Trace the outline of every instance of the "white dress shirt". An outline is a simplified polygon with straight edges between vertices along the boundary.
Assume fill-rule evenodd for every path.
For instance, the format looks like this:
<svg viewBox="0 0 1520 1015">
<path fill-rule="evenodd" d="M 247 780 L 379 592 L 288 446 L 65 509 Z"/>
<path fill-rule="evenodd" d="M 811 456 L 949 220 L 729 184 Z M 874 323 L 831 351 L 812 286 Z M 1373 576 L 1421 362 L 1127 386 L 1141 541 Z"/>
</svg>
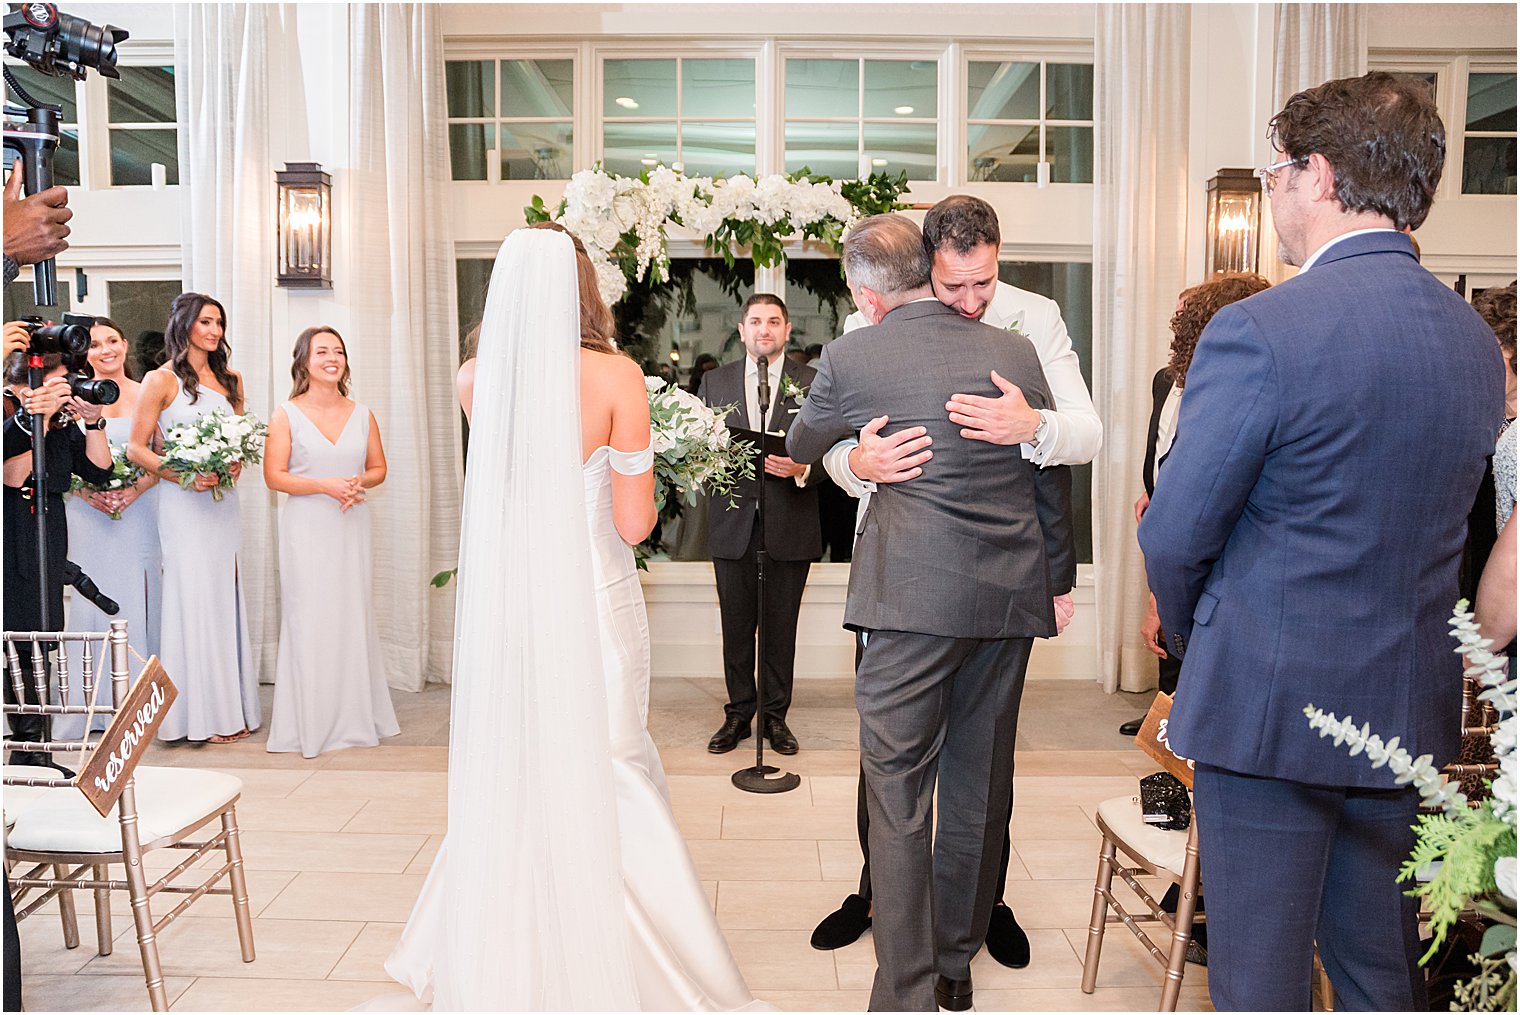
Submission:
<svg viewBox="0 0 1520 1015">
<path fill-rule="evenodd" d="M 1384 226 L 1350 231 L 1339 235 L 1326 242 L 1318 249 L 1300 266 L 1299 271 L 1306 271 L 1319 261 L 1329 248 L 1342 241 L 1357 236 L 1382 232 L 1401 232 Z"/>
<path fill-rule="evenodd" d="M 763 433 L 767 432 L 773 410 L 781 395 L 784 354 L 779 353 L 772 357 L 768 365 L 769 388 L 771 401 L 762 415 L 759 411 L 759 398 L 758 385 L 759 375 L 757 361 L 751 356 L 746 355 L 744 383 L 746 414 L 751 429 Z M 806 465 L 802 474 L 793 478 L 799 488 L 805 487 L 812 467 Z"/>
<path fill-rule="evenodd" d="M 1003 330 L 1017 330 L 1033 343 L 1054 401 L 1055 409 L 1039 410 L 1047 428 L 1039 445 L 1021 444 L 1021 453 L 1041 466 L 1086 464 L 1095 457 L 1102 444 L 1102 424 L 1094 407 L 1058 305 L 1053 300 L 999 281 L 982 322 Z M 860 480 L 849 469 L 848 454 L 859 442 L 852 438 L 835 445 L 824 457 L 823 464 L 837 485 L 853 496 L 861 497 L 875 489 L 875 484 Z M 859 311 L 847 317 L 844 328 L 846 333 L 869 323 Z"/>
</svg>

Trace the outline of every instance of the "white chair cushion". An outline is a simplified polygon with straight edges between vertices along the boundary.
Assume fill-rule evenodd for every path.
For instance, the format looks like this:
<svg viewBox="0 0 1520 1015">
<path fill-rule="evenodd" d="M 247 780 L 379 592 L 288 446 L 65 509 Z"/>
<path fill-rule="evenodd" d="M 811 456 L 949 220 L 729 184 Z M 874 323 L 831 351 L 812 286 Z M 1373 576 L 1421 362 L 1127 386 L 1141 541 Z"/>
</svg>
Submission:
<svg viewBox="0 0 1520 1015">
<path fill-rule="evenodd" d="M 13 785 L 6 785 L 4 789 L 3 803 L 5 828 L 9 829 L 15 822 L 20 813 L 50 791 L 50 787 L 36 787 Z M 3 778 L 9 780 L 30 778 L 53 779 L 62 778 L 62 773 L 51 767 L 15 765 L 4 765 L 3 770 Z"/>
<path fill-rule="evenodd" d="M 189 769 L 140 766 L 135 772 L 139 838 L 144 844 L 169 835 L 218 810 L 239 795 L 243 785 L 237 777 L 219 772 Z M 108 817 L 101 817 L 77 788 L 42 789 L 43 796 L 20 811 L 7 839 L 13 849 L 42 852 L 113 853 L 122 850 L 120 822 L 114 807 Z"/>
<path fill-rule="evenodd" d="M 1143 814 L 1138 795 L 1112 798 L 1101 803 L 1097 811 L 1102 820 L 1119 840 L 1154 866 L 1164 868 L 1180 877 L 1185 864 L 1188 833 L 1184 830 L 1175 831 L 1162 829 L 1143 820 Z"/>
</svg>

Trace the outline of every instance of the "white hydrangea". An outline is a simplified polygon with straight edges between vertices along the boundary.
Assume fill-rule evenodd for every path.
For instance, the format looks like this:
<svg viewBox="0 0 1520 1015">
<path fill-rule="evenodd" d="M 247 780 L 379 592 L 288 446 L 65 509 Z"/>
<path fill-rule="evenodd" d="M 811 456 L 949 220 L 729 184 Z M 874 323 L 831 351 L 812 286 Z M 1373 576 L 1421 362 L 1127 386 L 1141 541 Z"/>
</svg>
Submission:
<svg viewBox="0 0 1520 1015">
<path fill-rule="evenodd" d="M 1516 882 L 1517 860 L 1516 856 L 1502 856 L 1496 861 L 1494 872 L 1496 886 L 1503 895 L 1510 899 L 1516 899 Z"/>
</svg>

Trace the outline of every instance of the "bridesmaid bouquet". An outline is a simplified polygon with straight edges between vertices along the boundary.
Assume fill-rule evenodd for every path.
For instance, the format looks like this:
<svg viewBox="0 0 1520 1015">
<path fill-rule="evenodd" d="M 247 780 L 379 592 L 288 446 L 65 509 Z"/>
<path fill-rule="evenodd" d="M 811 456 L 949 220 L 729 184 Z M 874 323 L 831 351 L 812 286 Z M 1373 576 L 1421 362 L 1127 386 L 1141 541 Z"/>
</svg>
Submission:
<svg viewBox="0 0 1520 1015">
<path fill-rule="evenodd" d="M 653 448 L 655 455 L 656 505 L 662 512 L 673 490 L 691 505 L 704 492 L 714 496 L 730 494 L 739 480 L 754 478 L 754 449 L 748 441 L 732 440 L 724 419 L 734 406 L 711 408 L 689 392 L 655 377 L 645 377 L 650 407 Z"/>
<path fill-rule="evenodd" d="M 253 413 L 237 416 L 217 409 L 193 422 L 172 426 L 166 431 L 162 467 L 178 472 L 180 488 L 189 489 L 198 474 L 216 475 L 219 483 L 210 490 L 214 499 L 220 501 L 223 497 L 222 491 L 233 486 L 232 468 L 234 464 L 253 465 L 262 461 L 266 427 Z"/>
<path fill-rule="evenodd" d="M 145 475 L 144 470 L 127 460 L 125 446 L 112 444 L 112 475 L 104 484 L 97 485 L 86 483 L 76 475 L 71 480 L 70 492 L 107 492 L 124 490 L 132 486 Z M 122 520 L 122 515 L 119 510 L 108 513 L 111 520 Z"/>
</svg>

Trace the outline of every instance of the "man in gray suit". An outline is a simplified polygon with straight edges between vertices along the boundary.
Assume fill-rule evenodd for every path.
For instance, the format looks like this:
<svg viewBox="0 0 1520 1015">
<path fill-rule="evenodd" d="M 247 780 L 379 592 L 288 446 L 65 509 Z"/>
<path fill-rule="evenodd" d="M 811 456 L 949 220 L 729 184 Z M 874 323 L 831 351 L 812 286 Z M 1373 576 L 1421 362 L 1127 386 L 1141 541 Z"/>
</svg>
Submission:
<svg viewBox="0 0 1520 1015">
<path fill-rule="evenodd" d="M 860 632 L 863 648 L 856 684 L 862 764 L 868 795 L 878 968 L 871 1000 L 872 1010 L 966 1009 L 971 1005 L 970 961 L 981 945 L 990 915 L 1011 786 L 1017 709 L 1032 639 L 1056 634 L 1049 575 L 1068 567 L 1069 487 L 1055 475 L 992 444 L 962 440 L 943 407 L 955 391 L 996 395 L 992 371 L 1019 385 L 1032 408 L 1054 405 L 1033 344 L 955 312 L 933 296 L 920 229 L 901 215 L 867 218 L 850 232 L 842 260 L 855 303 L 875 326 L 856 330 L 826 346 L 811 391 L 787 439 L 791 457 L 814 463 L 837 441 L 885 415 L 893 428 L 922 426 L 934 439 L 935 457 L 914 482 L 880 487 L 861 524 L 852 567 L 844 625 Z M 930 830 L 938 778 L 938 826 Z"/>
</svg>

